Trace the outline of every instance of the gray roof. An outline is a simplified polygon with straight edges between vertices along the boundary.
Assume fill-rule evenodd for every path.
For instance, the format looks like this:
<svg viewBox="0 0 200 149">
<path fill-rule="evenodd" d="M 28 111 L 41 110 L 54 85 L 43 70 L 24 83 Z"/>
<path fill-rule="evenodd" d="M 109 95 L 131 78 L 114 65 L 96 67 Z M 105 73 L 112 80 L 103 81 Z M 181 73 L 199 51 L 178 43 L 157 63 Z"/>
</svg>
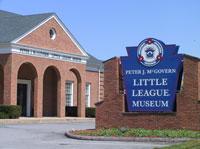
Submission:
<svg viewBox="0 0 200 149">
<path fill-rule="evenodd" d="M 21 15 L 14 13 L 9 12 L 1 10 L 0 11 L 0 43 L 9 43 L 17 38 L 21 36 L 25 33 L 29 31 L 33 28 L 40 24 L 43 21 L 47 19 L 53 15 L 55 15 L 55 13 L 47 13 L 31 15 Z M 102 61 L 101 61 L 97 59 L 93 56 L 89 54 L 89 58 L 87 61 L 86 70 L 91 71 L 99 71 L 99 68 L 102 73 L 103 69 L 103 66 Z"/>
<path fill-rule="evenodd" d="M 104 70 L 104 66 L 102 61 L 100 60 L 99 60 L 93 56 L 91 54 L 87 53 L 89 57 L 89 59 L 87 61 L 87 66 L 86 70 L 91 71 L 96 71 L 94 72 L 98 71 L 103 72 Z"/>
<path fill-rule="evenodd" d="M 29 31 L 33 28 L 38 25 L 43 21 L 53 15 L 53 13 L 38 14 L 34 15 L 30 15 L 24 16 L 8 12 L 2 11 L 0 11 L 0 43 L 8 43 L 21 36 L 25 33 Z"/>
<path fill-rule="evenodd" d="M 16 15 L 20 16 L 20 15 L 15 13 L 9 12 L 2 10 L 0 10 L 0 19 L 1 17 L 5 17 L 18 16 Z"/>
</svg>

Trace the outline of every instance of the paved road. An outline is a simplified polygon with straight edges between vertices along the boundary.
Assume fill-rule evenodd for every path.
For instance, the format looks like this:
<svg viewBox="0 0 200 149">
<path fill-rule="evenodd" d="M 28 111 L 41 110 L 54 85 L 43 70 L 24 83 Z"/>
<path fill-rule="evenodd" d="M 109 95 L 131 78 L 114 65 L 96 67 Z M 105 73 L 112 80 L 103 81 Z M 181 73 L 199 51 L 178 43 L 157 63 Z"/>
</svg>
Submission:
<svg viewBox="0 0 200 149">
<path fill-rule="evenodd" d="M 68 122 L 64 124 L 36 124 L 14 125 L 0 125 L 0 149 L 150 149 L 155 147 L 159 147 L 166 146 L 163 144 L 148 143 L 130 142 L 117 142 L 105 141 L 107 142 L 99 141 L 85 141 L 70 139 L 65 137 L 64 134 L 65 131 L 75 129 L 83 129 L 94 128 L 94 123 L 88 122 L 83 122 L 79 123 L 75 122 Z"/>
</svg>

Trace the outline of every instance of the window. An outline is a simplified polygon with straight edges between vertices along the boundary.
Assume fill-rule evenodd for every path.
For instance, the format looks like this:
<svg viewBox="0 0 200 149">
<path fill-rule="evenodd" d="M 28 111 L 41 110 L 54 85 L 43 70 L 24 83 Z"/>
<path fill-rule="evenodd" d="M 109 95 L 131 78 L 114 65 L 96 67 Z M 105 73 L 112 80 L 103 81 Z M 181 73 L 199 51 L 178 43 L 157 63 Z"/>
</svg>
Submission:
<svg viewBox="0 0 200 149">
<path fill-rule="evenodd" d="M 65 86 L 66 98 L 66 106 L 73 106 L 73 82 L 71 81 L 67 81 Z"/>
<path fill-rule="evenodd" d="M 90 94 L 91 84 L 90 83 L 86 83 L 86 91 L 85 95 L 86 97 L 85 96 L 86 100 L 85 98 L 86 102 L 85 100 L 86 104 L 85 102 L 86 107 L 90 107 Z"/>
<path fill-rule="evenodd" d="M 53 40 L 56 38 L 56 30 L 53 28 L 52 27 L 49 31 L 50 38 Z"/>
</svg>

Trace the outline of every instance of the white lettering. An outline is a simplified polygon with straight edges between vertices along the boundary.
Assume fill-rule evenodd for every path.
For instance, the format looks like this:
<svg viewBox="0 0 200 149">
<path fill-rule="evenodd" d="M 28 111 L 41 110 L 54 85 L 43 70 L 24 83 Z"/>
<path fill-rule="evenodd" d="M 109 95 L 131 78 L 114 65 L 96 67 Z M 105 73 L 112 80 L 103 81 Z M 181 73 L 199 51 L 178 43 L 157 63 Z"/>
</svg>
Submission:
<svg viewBox="0 0 200 149">
<path fill-rule="evenodd" d="M 151 90 L 144 89 L 140 89 L 138 90 L 132 90 L 132 96 L 134 97 L 138 97 L 142 96 L 146 97 L 151 96 L 151 97 L 158 96 L 166 96 L 164 97 L 169 96 L 170 96 L 169 90 L 167 89 L 149 89 Z"/>
<path fill-rule="evenodd" d="M 136 70 L 127 70 L 125 71 L 125 75 L 138 75 L 153 74 L 169 74 L 176 73 L 176 69 L 172 69 L 168 68 L 169 69 L 149 69 L 145 70 L 141 69 L 140 71 L 140 69 Z"/>
<path fill-rule="evenodd" d="M 158 101 L 148 100 L 146 101 L 132 101 L 132 106 L 135 107 L 168 107 L 169 105 L 168 101 L 160 100 Z"/>
<path fill-rule="evenodd" d="M 157 79 L 153 79 L 149 78 L 151 79 L 133 79 L 133 86 L 150 86 L 148 85 L 153 86 L 167 86 L 168 85 L 167 80 L 167 78 Z"/>
</svg>

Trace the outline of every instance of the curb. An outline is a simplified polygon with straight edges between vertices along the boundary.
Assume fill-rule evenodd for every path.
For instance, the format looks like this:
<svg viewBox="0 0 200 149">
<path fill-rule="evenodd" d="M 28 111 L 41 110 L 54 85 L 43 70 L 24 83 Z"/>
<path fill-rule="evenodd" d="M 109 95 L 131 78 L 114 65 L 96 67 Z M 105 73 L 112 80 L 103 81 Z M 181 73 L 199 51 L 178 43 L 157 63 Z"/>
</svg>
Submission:
<svg viewBox="0 0 200 149">
<path fill-rule="evenodd" d="M 66 137 L 74 139 L 83 140 L 100 141 L 113 141 L 130 142 L 146 142 L 163 143 L 179 143 L 191 140 L 195 140 L 194 139 L 188 138 L 156 138 L 140 137 L 112 137 L 96 136 L 87 136 L 75 135 L 71 133 L 74 131 L 68 131 L 70 132 L 66 132 L 65 135 Z"/>
<path fill-rule="evenodd" d="M 56 118 L 57 117 L 53 118 L 49 117 L 48 119 L 48 117 L 40 118 L 27 118 L 21 117 L 18 119 L 0 119 L 0 125 L 4 125 L 21 124 L 37 124 L 54 123 L 59 123 L 76 122 L 93 122 L 96 120 L 93 118 L 84 118 L 72 117 Z"/>
</svg>

